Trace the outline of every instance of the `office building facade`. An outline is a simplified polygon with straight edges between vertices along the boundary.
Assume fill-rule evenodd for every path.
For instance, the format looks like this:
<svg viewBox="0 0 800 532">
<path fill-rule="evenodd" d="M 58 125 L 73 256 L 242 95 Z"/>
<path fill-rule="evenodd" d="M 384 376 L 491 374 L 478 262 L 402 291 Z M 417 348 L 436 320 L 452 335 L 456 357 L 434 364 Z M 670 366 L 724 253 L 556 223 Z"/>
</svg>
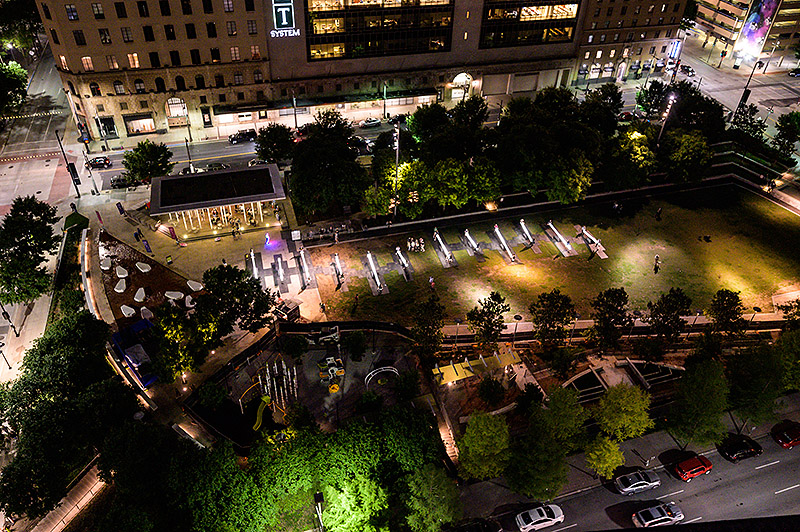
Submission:
<svg viewBox="0 0 800 532">
<path fill-rule="evenodd" d="M 376 117 L 396 105 L 458 100 L 470 94 L 497 95 L 529 94 L 545 86 L 568 85 L 574 81 L 578 27 L 585 10 L 580 0 L 68 0 L 64 3 L 41 0 L 37 3 L 75 118 L 88 138 L 124 138 L 156 132 L 181 131 L 192 140 L 225 136 L 236 130 L 260 126 L 283 115 L 308 113 L 325 108 L 349 109 L 370 108 Z"/>
</svg>

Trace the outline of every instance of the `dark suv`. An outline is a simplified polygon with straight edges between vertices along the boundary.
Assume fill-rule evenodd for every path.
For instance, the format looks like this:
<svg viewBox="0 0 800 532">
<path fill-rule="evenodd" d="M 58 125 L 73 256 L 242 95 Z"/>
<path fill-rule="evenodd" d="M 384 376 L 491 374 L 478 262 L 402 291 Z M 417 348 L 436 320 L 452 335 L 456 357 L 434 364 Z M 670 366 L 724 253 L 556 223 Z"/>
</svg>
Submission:
<svg viewBox="0 0 800 532">
<path fill-rule="evenodd" d="M 241 142 L 252 142 L 256 140 L 257 136 L 257 132 L 253 129 L 248 129 L 239 131 L 229 136 L 228 139 L 229 143 L 234 144 Z"/>
<path fill-rule="evenodd" d="M 719 453 L 726 459 L 734 463 L 744 459 L 758 456 L 762 454 L 763 450 L 761 446 L 749 437 L 739 434 L 730 433 L 718 447 Z"/>
<path fill-rule="evenodd" d="M 104 156 L 98 156 L 100 157 L 95 157 L 86 161 L 85 166 L 86 168 L 97 169 L 104 169 L 110 167 L 112 164 L 109 158 Z"/>
</svg>

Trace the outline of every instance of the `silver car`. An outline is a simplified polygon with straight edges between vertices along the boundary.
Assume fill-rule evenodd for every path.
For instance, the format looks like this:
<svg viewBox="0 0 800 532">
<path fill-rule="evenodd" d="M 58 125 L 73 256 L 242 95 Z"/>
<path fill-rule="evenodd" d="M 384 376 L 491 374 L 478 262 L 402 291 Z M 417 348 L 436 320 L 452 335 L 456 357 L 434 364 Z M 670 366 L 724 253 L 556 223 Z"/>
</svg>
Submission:
<svg viewBox="0 0 800 532">
<path fill-rule="evenodd" d="M 684 514 L 677 506 L 672 503 L 659 504 L 659 505 L 644 509 L 632 515 L 632 521 L 637 528 L 646 527 L 662 526 L 674 524 L 684 519 Z"/>
<path fill-rule="evenodd" d="M 654 471 L 639 471 L 615 478 L 614 482 L 619 493 L 626 495 L 630 495 L 658 488 L 662 484 L 659 477 Z"/>
</svg>

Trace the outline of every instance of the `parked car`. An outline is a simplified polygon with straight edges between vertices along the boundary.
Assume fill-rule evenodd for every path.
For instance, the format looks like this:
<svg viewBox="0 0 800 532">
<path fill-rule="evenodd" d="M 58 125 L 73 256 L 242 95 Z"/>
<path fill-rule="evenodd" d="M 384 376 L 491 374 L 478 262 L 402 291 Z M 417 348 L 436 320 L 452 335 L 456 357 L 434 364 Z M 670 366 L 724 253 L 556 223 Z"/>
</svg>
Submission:
<svg viewBox="0 0 800 532">
<path fill-rule="evenodd" d="M 401 113 L 403 114 L 398 114 L 393 116 L 388 119 L 388 123 L 393 124 L 391 125 L 401 124 L 405 124 L 408 116 L 406 113 Z"/>
<path fill-rule="evenodd" d="M 257 166 L 264 165 L 268 164 L 267 161 L 261 159 L 255 158 L 256 159 L 251 159 L 248 163 L 248 167 L 252 167 Z"/>
<path fill-rule="evenodd" d="M 188 175 L 194 173 L 201 173 L 205 171 L 204 169 L 190 166 L 185 167 L 180 170 L 179 174 L 182 175 Z"/>
<path fill-rule="evenodd" d="M 622 475 L 614 479 L 615 486 L 620 494 L 630 495 L 658 488 L 661 484 L 661 480 L 657 474 L 653 471 L 638 471 L 626 475 Z"/>
<path fill-rule="evenodd" d="M 248 129 L 239 131 L 231 135 L 229 135 L 228 140 L 230 144 L 236 144 L 242 142 L 252 142 L 256 140 L 257 136 L 257 132 L 253 129 Z"/>
<path fill-rule="evenodd" d="M 633 514 L 632 519 L 634 526 L 638 528 L 647 527 L 661 526 L 674 524 L 684 519 L 684 515 L 680 508 L 672 503 L 665 503 L 650 507 L 642 510 Z"/>
<path fill-rule="evenodd" d="M 773 427 L 771 431 L 771 434 L 774 440 L 785 449 L 790 449 L 800 444 L 800 423 L 790 420 L 784 420 Z"/>
<path fill-rule="evenodd" d="M 563 522 L 565 517 L 562 510 L 559 506 L 551 504 L 547 505 L 541 504 L 518 513 L 516 517 L 516 524 L 521 532 L 528 532 L 542 529 Z"/>
<path fill-rule="evenodd" d="M 642 118 L 643 114 L 638 111 L 634 110 L 635 111 L 623 111 L 617 116 L 617 120 L 621 122 L 626 122 Z"/>
<path fill-rule="evenodd" d="M 730 433 L 718 447 L 720 455 L 731 462 L 735 463 L 741 460 L 758 456 L 762 454 L 763 450 L 760 445 L 750 438 L 744 435 Z"/>
<path fill-rule="evenodd" d="M 696 73 L 694 69 L 690 65 L 682 64 L 680 67 L 680 71 L 688 77 L 694 77 Z"/>
<path fill-rule="evenodd" d="M 680 479 L 689 482 L 694 478 L 701 475 L 710 473 L 713 467 L 713 466 L 709 459 L 704 456 L 700 456 L 696 454 L 694 456 L 677 464 L 675 470 Z"/>
<path fill-rule="evenodd" d="M 104 156 L 98 156 L 100 157 L 95 157 L 86 161 L 85 166 L 86 168 L 97 169 L 103 169 L 108 168 L 113 165 L 109 158 Z"/>
<path fill-rule="evenodd" d="M 369 117 L 359 123 L 359 128 L 370 128 L 379 127 L 381 124 L 381 120 L 373 117 Z"/>
<path fill-rule="evenodd" d="M 210 163 L 206 165 L 205 164 L 204 170 L 207 171 L 217 171 L 226 169 L 230 169 L 230 165 L 223 163 Z"/>
<path fill-rule="evenodd" d="M 502 528 L 499 523 L 491 519 L 471 519 L 469 520 L 443 529 L 443 532 L 502 532 Z"/>
<path fill-rule="evenodd" d="M 374 143 L 373 141 L 360 136 L 352 136 L 348 141 L 349 146 L 358 152 L 359 155 L 366 155 L 371 154 L 373 150 Z"/>
<path fill-rule="evenodd" d="M 312 124 L 304 124 L 298 128 L 293 131 L 294 142 L 300 142 L 303 140 L 305 140 L 310 133 L 312 128 Z"/>
<path fill-rule="evenodd" d="M 111 177 L 110 184 L 111 188 L 116 189 L 126 188 L 130 186 L 130 182 L 123 176 L 120 175 Z"/>
<path fill-rule="evenodd" d="M 792 77 L 796 77 L 800 76 L 800 68 L 796 68 L 791 70 L 788 72 L 788 75 Z"/>
</svg>

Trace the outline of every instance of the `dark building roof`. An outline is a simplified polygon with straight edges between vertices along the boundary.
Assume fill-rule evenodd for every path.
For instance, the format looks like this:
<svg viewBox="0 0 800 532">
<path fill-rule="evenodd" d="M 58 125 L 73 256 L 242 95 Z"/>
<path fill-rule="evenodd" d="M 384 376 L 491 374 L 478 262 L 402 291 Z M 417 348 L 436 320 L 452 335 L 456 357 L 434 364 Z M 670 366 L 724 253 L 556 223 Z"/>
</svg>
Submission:
<svg viewBox="0 0 800 532">
<path fill-rule="evenodd" d="M 161 214 L 253 202 L 285 199 L 285 194 L 276 164 L 268 164 L 250 168 L 225 170 L 185 175 L 158 177 L 152 180 L 150 214 Z"/>
</svg>

